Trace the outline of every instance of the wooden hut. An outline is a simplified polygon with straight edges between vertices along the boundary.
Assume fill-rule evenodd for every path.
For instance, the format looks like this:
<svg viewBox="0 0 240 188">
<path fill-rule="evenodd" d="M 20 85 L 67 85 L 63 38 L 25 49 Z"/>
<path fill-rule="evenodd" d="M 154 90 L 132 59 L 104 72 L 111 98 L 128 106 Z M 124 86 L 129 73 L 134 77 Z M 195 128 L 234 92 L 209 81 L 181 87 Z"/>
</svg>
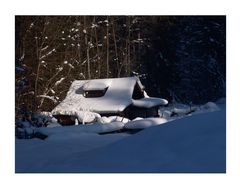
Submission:
<svg viewBox="0 0 240 188">
<path fill-rule="evenodd" d="M 115 115 L 124 117 L 132 120 L 137 117 L 154 117 L 158 116 L 158 112 L 159 106 L 168 104 L 167 100 L 159 98 L 149 97 L 146 93 L 143 86 L 140 81 L 138 77 L 126 77 L 124 78 L 96 79 L 92 80 L 75 80 L 72 84 L 66 97 L 60 104 L 53 109 L 52 114 L 58 119 L 59 123 L 64 124 L 73 124 L 76 119 L 79 112 L 94 112 L 97 118 L 96 114 L 100 114 L 100 116 L 111 116 Z M 81 120 L 77 119 L 81 122 Z"/>
</svg>

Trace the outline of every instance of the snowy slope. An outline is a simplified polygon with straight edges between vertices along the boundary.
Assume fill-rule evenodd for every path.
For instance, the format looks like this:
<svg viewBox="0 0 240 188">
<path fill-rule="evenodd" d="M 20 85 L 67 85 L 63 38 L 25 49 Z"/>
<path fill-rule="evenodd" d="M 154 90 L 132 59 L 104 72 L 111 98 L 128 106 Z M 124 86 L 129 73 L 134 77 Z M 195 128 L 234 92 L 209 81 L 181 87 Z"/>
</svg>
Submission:
<svg viewBox="0 0 240 188">
<path fill-rule="evenodd" d="M 74 156 L 82 155 L 80 154 L 87 152 L 85 151 L 93 150 L 100 147 L 104 147 L 104 146 L 129 136 L 125 134 L 105 135 L 100 135 L 92 133 L 81 133 L 72 131 L 60 134 L 59 132 L 50 136 L 46 140 L 34 139 L 16 139 L 15 152 L 15 172 L 49 172 L 53 171 L 51 166 L 54 166 L 54 172 L 64 172 L 63 165 L 69 164 L 68 159 Z"/>
<path fill-rule="evenodd" d="M 16 140 L 16 172 L 225 172 L 226 148 L 226 143 L 225 110 L 191 116 L 157 126 L 151 127 L 131 136 L 124 134 L 101 135 L 93 134 L 66 133 L 64 137 L 53 136 L 44 141 L 34 140 Z"/>
</svg>

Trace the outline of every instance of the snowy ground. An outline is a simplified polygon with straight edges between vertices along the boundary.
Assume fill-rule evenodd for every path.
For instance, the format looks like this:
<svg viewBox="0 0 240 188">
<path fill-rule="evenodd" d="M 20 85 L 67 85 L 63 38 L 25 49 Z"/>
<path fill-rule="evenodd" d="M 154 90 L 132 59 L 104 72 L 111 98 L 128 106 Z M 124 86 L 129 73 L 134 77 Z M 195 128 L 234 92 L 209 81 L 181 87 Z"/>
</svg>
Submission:
<svg viewBox="0 0 240 188">
<path fill-rule="evenodd" d="M 120 133 L 98 135 L 103 132 L 109 129 L 95 125 L 91 127 L 82 128 L 79 126 L 47 128 L 41 130 L 49 136 L 46 140 L 34 139 L 16 139 L 16 172 L 225 172 L 226 170 L 226 113 L 223 103 L 219 103 L 217 107 L 214 103 L 210 103 L 204 106 L 196 107 L 198 109 L 191 114 L 185 115 L 188 107 L 176 106 L 174 107 L 179 114 L 176 116 L 170 117 L 168 113 L 168 109 L 164 109 L 163 117 L 159 119 L 146 119 L 133 121 L 125 124 L 117 123 L 112 124 L 115 130 L 124 126 L 130 128 L 146 128 L 136 134 Z"/>
</svg>

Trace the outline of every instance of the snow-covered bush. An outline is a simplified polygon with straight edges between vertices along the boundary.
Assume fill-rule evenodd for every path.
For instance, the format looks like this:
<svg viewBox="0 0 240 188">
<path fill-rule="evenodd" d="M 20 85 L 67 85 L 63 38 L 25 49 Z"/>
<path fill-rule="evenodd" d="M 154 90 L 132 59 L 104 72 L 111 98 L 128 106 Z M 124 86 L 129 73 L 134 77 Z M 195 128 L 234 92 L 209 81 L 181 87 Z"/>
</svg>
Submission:
<svg viewBox="0 0 240 188">
<path fill-rule="evenodd" d="M 57 120 L 56 119 L 52 117 L 51 113 L 47 112 L 40 112 L 42 113 L 37 113 L 33 114 L 28 118 L 27 119 L 25 118 L 18 120 L 16 120 L 15 125 L 15 136 L 20 139 L 28 139 L 36 137 L 39 137 L 35 135 L 38 134 L 36 130 L 37 128 L 42 127 L 46 127 L 51 124 L 56 123 Z"/>
<path fill-rule="evenodd" d="M 52 116 L 51 112 L 39 112 L 41 113 L 36 113 L 32 115 L 31 120 L 32 125 L 35 127 L 46 127 L 50 124 L 53 123 L 57 123 L 57 119 Z"/>
<path fill-rule="evenodd" d="M 224 106 L 225 104 L 224 98 L 223 100 L 222 98 L 218 104 L 218 100 L 217 103 L 209 102 L 205 103 L 207 104 L 199 105 L 192 105 L 194 104 L 188 105 L 180 103 L 172 103 L 167 106 L 168 107 L 163 107 L 159 108 L 159 115 L 162 119 L 163 118 L 170 120 L 176 119 L 184 117 L 188 115 L 198 114 L 201 113 L 212 112 L 220 110 L 221 105 Z"/>
<path fill-rule="evenodd" d="M 203 110 L 204 109 L 211 112 L 220 110 L 220 109 L 216 104 L 212 102 L 209 102 L 202 106 Z"/>
<path fill-rule="evenodd" d="M 19 121 L 21 120 L 17 120 L 15 124 L 16 124 L 15 131 L 15 136 L 18 138 L 22 139 L 26 139 L 33 138 L 34 133 L 35 129 L 35 128 L 30 121 L 25 120 Z"/>
</svg>

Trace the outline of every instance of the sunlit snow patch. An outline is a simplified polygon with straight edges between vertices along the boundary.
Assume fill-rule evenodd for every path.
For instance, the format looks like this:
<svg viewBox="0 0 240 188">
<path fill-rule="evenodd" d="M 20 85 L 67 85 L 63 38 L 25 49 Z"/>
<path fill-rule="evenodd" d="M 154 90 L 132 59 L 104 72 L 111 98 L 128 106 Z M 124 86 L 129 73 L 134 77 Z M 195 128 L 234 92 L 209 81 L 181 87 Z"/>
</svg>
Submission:
<svg viewBox="0 0 240 188">
<path fill-rule="evenodd" d="M 144 129 L 150 127 L 159 125 L 167 122 L 167 120 L 163 118 L 144 118 L 146 119 L 141 119 L 129 122 L 125 124 L 124 128 L 129 129 Z"/>
</svg>

